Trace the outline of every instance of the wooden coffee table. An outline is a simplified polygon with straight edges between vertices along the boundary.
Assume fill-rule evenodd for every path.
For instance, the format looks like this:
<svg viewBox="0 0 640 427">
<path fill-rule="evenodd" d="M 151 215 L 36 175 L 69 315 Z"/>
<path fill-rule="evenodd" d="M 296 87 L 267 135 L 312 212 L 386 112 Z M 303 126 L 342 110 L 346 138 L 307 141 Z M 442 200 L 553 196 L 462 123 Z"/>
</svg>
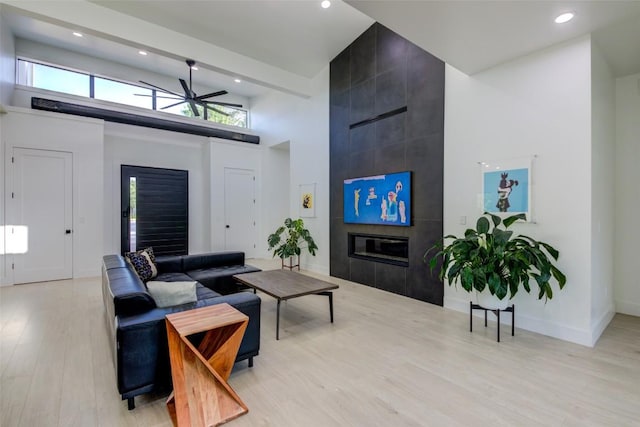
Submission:
<svg viewBox="0 0 640 427">
<path fill-rule="evenodd" d="M 259 290 L 277 299 L 276 339 L 279 340 L 279 325 L 280 305 L 281 301 L 312 294 L 328 296 L 329 300 L 330 315 L 331 323 L 333 323 L 333 293 L 329 291 L 340 287 L 338 285 L 317 279 L 294 271 L 274 270 L 234 275 L 234 279 L 254 289 L 254 291 Z"/>
</svg>

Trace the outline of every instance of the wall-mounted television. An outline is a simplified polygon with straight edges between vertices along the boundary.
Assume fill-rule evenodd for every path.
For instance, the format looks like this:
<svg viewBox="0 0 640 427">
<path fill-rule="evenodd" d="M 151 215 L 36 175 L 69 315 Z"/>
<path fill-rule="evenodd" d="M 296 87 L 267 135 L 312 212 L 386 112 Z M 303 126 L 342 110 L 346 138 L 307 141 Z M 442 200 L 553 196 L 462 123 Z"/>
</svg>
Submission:
<svg viewBox="0 0 640 427">
<path fill-rule="evenodd" d="M 411 226 L 411 171 L 396 173 L 355 178 L 344 180 L 343 192 L 344 202 L 344 223 Z"/>
</svg>

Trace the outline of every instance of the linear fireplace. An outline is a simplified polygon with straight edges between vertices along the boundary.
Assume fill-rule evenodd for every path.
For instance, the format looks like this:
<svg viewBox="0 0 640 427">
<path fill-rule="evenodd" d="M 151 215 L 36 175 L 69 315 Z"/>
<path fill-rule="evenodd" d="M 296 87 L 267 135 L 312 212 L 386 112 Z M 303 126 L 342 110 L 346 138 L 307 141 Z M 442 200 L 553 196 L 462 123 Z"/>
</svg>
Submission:
<svg viewBox="0 0 640 427">
<path fill-rule="evenodd" d="M 349 245 L 349 250 L 348 254 L 350 257 L 403 266 L 409 266 L 408 249 L 408 237 L 402 237 L 364 234 L 348 233 Z"/>
</svg>

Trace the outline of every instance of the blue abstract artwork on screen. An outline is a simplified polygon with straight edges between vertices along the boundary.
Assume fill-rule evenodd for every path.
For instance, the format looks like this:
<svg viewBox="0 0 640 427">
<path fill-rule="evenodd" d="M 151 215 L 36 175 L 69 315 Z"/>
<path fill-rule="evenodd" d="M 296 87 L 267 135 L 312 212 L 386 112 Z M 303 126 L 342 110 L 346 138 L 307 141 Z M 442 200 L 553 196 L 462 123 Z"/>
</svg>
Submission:
<svg viewBox="0 0 640 427">
<path fill-rule="evenodd" d="M 405 226 L 411 226 L 411 172 L 405 172 L 348 179 L 344 180 L 344 222 L 348 223 Z"/>
</svg>

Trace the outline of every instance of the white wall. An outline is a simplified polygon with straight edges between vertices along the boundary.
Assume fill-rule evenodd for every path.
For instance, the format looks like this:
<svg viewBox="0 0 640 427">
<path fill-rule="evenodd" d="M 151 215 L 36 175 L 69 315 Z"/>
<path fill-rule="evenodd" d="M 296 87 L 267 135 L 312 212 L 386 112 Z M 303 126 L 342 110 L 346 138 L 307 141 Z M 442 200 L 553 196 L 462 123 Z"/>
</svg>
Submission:
<svg viewBox="0 0 640 427">
<path fill-rule="evenodd" d="M 638 226 L 638 212 L 640 212 L 640 192 L 638 184 L 640 179 L 640 124 L 640 73 L 616 79 L 616 131 L 615 184 L 615 244 L 614 251 L 615 305 L 618 312 L 632 315 L 640 316 L 640 277 L 638 270 L 640 230 Z"/>
<path fill-rule="evenodd" d="M 105 199 L 107 208 L 105 212 L 105 242 L 104 253 L 120 253 L 120 220 L 121 212 L 120 169 L 123 164 L 129 165 L 187 170 L 189 175 L 189 253 L 202 253 L 210 250 L 210 223 L 208 173 L 208 156 L 205 151 L 209 138 L 192 135 L 115 123 L 105 123 L 104 159 Z"/>
<path fill-rule="evenodd" d="M 274 254 L 268 251 L 267 237 L 283 224 L 283 219 L 290 215 L 290 184 L 291 183 L 289 142 L 285 142 L 281 144 L 264 147 L 262 161 L 262 199 L 271 203 L 263 203 L 262 216 L 262 232 L 260 238 L 260 252 L 262 257 L 271 258 Z"/>
<path fill-rule="evenodd" d="M 15 64 L 14 60 L 15 52 L 15 47 L 14 38 L 2 14 L 3 6 L 0 4 L 0 106 L 6 106 L 10 104 L 10 100 L 13 92 L 13 88 L 15 80 Z"/>
<path fill-rule="evenodd" d="M 517 307 L 516 326 L 585 345 L 593 345 L 594 339 L 591 329 L 591 193 L 591 127 L 590 38 L 583 37 L 562 45 L 556 46 L 468 77 L 451 66 L 446 66 L 444 213 L 444 234 L 462 234 L 466 226 L 459 224 L 460 216 L 466 216 L 471 226 L 483 211 L 477 204 L 477 196 L 481 189 L 478 161 L 536 155 L 532 170 L 532 201 L 535 223 L 515 224 L 515 231 L 547 242 L 561 251 L 558 266 L 567 276 L 568 282 L 562 292 L 554 285 L 554 298 L 546 303 L 538 300 L 535 284 L 530 295 L 522 290 L 513 300 Z M 445 285 L 444 307 L 467 311 L 470 296 L 462 290 Z"/>
<path fill-rule="evenodd" d="M 9 160 L 14 147 L 65 151 L 73 153 L 73 277 L 99 276 L 103 245 L 103 138 L 104 130 L 102 121 L 54 113 L 30 110 L 7 106 L 8 113 L 2 118 L 3 134 L 5 141 L 5 166 L 7 174 L 7 186 L 11 188 L 10 175 L 11 165 Z M 5 200 L 7 211 L 6 221 L 11 224 L 10 200 L 7 195 Z M 6 255 L 7 263 L 11 261 L 11 257 Z M 11 284 L 11 277 L 6 281 Z"/>
<path fill-rule="evenodd" d="M 329 65 L 313 80 L 314 95 L 307 99 L 276 93 L 256 99 L 252 103 L 252 121 L 253 129 L 261 134 L 262 141 L 269 146 L 289 141 L 290 164 L 289 215 L 294 218 L 300 217 L 299 200 L 299 185 L 316 183 L 316 218 L 302 218 L 319 248 L 315 257 L 306 254 L 301 257 L 302 267 L 325 274 L 329 273 L 329 94 Z"/>
<path fill-rule="evenodd" d="M 6 106 L 9 105 L 13 90 L 13 84 L 15 80 L 14 53 L 14 39 L 2 15 L 3 6 L 0 4 L 0 165 L 5 165 L 4 152 L 3 122 L 2 115 Z M 0 173 L 0 226 L 5 225 L 5 176 L 4 171 Z M 0 243 L 0 285 L 6 282 L 4 251 L 3 243 Z M 0 241 L 4 242 L 4 238 L 0 238 Z M 4 231 L 0 228 L 0 233 Z"/>
<path fill-rule="evenodd" d="M 591 167 L 591 261 L 590 265 L 592 286 L 591 291 L 591 329 L 594 341 L 599 337 L 615 314 L 613 298 L 613 275 L 614 221 L 615 211 L 614 207 L 615 181 L 614 169 L 615 151 L 615 89 L 613 76 L 598 47 L 592 42 L 591 47 L 591 124 L 592 144 Z"/>
</svg>

